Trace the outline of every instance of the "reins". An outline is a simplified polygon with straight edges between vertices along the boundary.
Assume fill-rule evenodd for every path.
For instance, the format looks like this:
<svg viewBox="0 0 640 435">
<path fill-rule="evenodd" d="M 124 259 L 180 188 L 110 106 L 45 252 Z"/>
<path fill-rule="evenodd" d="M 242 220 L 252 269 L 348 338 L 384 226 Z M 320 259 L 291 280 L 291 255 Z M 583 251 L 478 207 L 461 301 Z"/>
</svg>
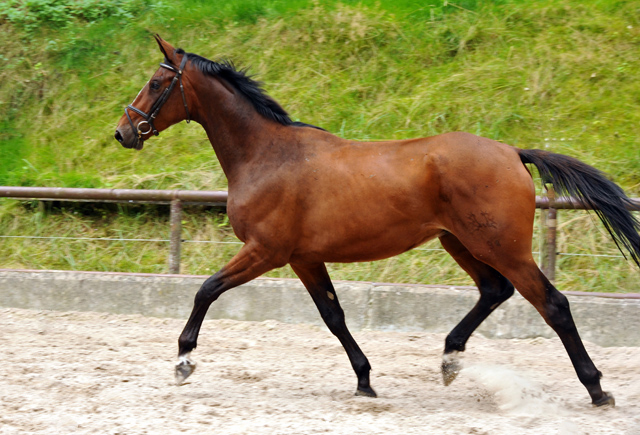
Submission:
<svg viewBox="0 0 640 435">
<path fill-rule="evenodd" d="M 164 106 L 177 82 L 179 85 L 187 117 L 185 122 L 190 123 L 190 115 L 187 104 L 182 81 L 182 76 L 184 67 L 187 61 L 187 56 L 185 52 L 179 68 L 167 63 L 160 63 L 160 66 L 174 72 L 176 74 L 168 87 L 164 90 L 162 94 L 147 113 L 135 107 L 131 104 L 124 109 L 126 116 L 133 130 L 137 131 L 136 146 L 141 139 L 142 141 L 142 136 L 151 132 L 158 137 L 159 133 L 154 125 L 154 121 L 163 105 Z M 135 126 L 127 109 L 130 109 L 145 118 Z M 148 125 L 148 130 L 142 131 L 141 126 Z"/>
</svg>

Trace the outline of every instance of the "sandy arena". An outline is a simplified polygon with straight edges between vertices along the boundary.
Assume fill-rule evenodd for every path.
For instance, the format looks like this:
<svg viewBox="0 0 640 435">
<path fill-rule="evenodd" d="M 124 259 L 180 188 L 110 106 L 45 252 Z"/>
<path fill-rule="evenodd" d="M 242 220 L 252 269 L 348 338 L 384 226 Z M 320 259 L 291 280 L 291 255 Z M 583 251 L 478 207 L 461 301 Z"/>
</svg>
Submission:
<svg viewBox="0 0 640 435">
<path fill-rule="evenodd" d="M 0 386 L 0 434 L 297 434 L 545 434 L 611 434 L 640 435 L 640 348 L 603 348 L 585 343 L 598 368 L 604 373 L 603 387 L 614 394 L 618 405 L 614 408 L 592 408 L 586 391 L 579 382 L 559 339 L 491 340 L 475 335 L 469 342 L 462 373 L 450 387 L 443 386 L 439 370 L 444 334 L 364 332 L 354 334 L 373 366 L 372 385 L 380 397 L 375 399 L 353 396 L 357 381 L 339 341 L 323 328 L 275 322 L 205 321 L 197 350 L 192 354 L 199 367 L 186 385 L 178 387 L 172 383 L 178 336 L 185 320 L 165 319 L 95 313 L 37 311 L 0 308 L 0 351 L 5 355 Z"/>
</svg>

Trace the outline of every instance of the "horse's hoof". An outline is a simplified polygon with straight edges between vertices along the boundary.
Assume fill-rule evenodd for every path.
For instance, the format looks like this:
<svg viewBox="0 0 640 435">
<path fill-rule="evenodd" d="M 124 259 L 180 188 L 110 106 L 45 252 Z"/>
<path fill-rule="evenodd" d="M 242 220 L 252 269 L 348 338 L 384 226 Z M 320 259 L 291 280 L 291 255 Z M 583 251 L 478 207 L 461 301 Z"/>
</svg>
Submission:
<svg viewBox="0 0 640 435">
<path fill-rule="evenodd" d="M 362 388 L 359 387 L 356 392 L 354 396 L 359 396 L 376 398 L 377 396 L 376 392 L 370 387 Z"/>
<path fill-rule="evenodd" d="M 455 380 L 459 373 L 461 369 L 461 365 L 458 357 L 454 353 L 450 353 L 443 356 L 443 361 L 441 366 L 441 370 L 443 378 L 443 382 L 445 386 L 449 385 Z"/>
<path fill-rule="evenodd" d="M 196 363 L 191 361 L 186 357 L 180 357 L 178 364 L 175 367 L 175 374 L 176 384 L 180 385 L 194 372 L 196 367 Z"/>
<path fill-rule="evenodd" d="M 607 392 L 604 392 L 602 397 L 596 401 L 592 401 L 592 405 L 596 407 L 615 407 L 615 401 L 614 396 Z"/>
</svg>

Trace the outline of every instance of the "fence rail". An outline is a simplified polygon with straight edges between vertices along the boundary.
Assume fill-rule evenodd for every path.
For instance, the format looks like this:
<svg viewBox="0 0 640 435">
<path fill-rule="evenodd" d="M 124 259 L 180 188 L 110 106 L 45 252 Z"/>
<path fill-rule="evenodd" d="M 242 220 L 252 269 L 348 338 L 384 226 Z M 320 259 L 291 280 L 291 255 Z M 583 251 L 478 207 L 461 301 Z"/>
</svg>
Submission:
<svg viewBox="0 0 640 435">
<path fill-rule="evenodd" d="M 181 225 L 183 204 L 196 204 L 222 206 L 226 205 L 228 198 L 228 193 L 224 191 L 162 190 L 116 189 L 26 187 L 25 187 L 0 186 L 0 197 L 23 199 L 29 199 L 65 201 L 109 202 L 170 204 L 170 236 L 169 259 L 169 273 L 176 274 L 180 272 Z M 555 268 L 557 252 L 556 241 L 558 210 L 569 209 L 590 210 L 591 208 L 576 198 L 560 197 L 556 199 L 553 189 L 549 189 L 547 196 L 536 196 L 536 208 L 542 210 L 542 223 L 545 234 L 541 241 L 540 254 L 540 263 L 541 269 L 552 282 L 555 278 Z M 629 210 L 640 210 L 640 198 L 632 198 Z"/>
<path fill-rule="evenodd" d="M 35 199 L 69 201 L 124 202 L 164 203 L 168 204 L 176 200 L 188 203 L 200 203 L 220 205 L 226 204 L 229 194 L 225 191 L 164 190 L 116 189 L 67 188 L 0 186 L 0 197 L 8 197 L 24 199 Z"/>
</svg>

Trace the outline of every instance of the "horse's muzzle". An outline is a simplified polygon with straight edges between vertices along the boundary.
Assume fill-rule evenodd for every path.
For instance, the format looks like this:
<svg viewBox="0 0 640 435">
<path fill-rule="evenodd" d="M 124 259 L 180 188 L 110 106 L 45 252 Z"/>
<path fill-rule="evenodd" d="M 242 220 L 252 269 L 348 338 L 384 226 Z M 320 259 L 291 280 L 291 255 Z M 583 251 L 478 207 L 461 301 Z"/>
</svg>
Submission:
<svg viewBox="0 0 640 435">
<path fill-rule="evenodd" d="M 122 146 L 129 149 L 134 148 L 137 150 L 141 150 L 143 148 L 144 142 L 143 138 L 138 138 L 134 135 L 121 132 L 120 128 L 117 128 L 114 137 Z"/>
</svg>

